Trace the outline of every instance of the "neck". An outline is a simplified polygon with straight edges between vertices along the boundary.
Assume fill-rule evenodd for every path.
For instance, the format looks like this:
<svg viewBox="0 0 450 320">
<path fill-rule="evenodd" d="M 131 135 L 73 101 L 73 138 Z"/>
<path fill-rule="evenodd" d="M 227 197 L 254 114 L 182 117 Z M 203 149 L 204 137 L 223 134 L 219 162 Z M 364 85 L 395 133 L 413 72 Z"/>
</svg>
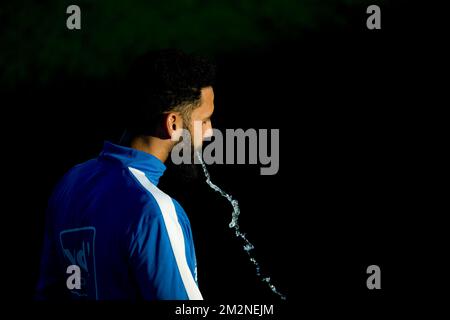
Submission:
<svg viewBox="0 0 450 320">
<path fill-rule="evenodd" d="M 131 143 L 131 147 L 138 150 L 148 153 L 154 156 L 160 160 L 164 163 L 167 159 L 171 150 L 172 146 L 172 142 L 169 140 L 165 140 L 152 136 L 147 136 L 143 137 L 136 137 Z"/>
</svg>

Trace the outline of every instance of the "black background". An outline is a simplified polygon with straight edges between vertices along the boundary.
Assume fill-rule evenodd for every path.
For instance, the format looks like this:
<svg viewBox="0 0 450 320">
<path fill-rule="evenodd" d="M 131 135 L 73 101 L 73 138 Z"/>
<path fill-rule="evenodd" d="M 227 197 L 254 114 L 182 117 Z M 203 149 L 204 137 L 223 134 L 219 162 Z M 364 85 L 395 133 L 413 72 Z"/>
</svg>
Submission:
<svg viewBox="0 0 450 320">
<path fill-rule="evenodd" d="M 350 25 L 338 30 L 326 25 L 319 30 L 309 30 L 294 39 L 280 39 L 264 47 L 241 49 L 215 54 L 218 70 L 213 126 L 217 128 L 280 128 L 280 170 L 276 176 L 260 176 L 258 165 L 210 165 L 211 180 L 238 200 L 241 207 L 240 227 L 256 247 L 255 254 L 264 274 L 270 275 L 277 289 L 288 296 L 283 312 L 306 312 L 355 315 L 364 317 L 397 305 L 402 298 L 420 293 L 419 287 L 433 280 L 412 276 L 411 266 L 422 266 L 424 258 L 432 265 L 434 257 L 423 243 L 422 231 L 427 229 L 420 216 L 429 204 L 424 197 L 422 180 L 426 174 L 418 170 L 424 153 L 418 149 L 423 143 L 426 121 L 422 106 L 432 104 L 432 97 L 423 93 L 430 69 L 436 70 L 429 24 L 411 23 L 423 7 L 406 6 L 401 2 L 383 7 L 382 30 L 367 30 L 365 24 L 366 14 L 362 6 L 349 13 Z M 115 94 L 120 89 L 116 78 L 98 80 L 63 76 L 41 87 L 27 82 L 2 93 L 6 113 L 4 129 L 13 118 L 13 128 L 5 130 L 5 172 L 9 207 L 3 213 L 14 221 L 7 224 L 6 256 L 7 296 L 18 302 L 31 301 L 37 277 L 46 203 L 54 184 L 69 167 L 98 155 L 104 140 L 115 140 L 121 135 L 120 114 L 127 112 L 126 101 L 118 100 Z M 279 303 L 279 299 L 256 277 L 254 269 L 228 225 L 232 210 L 230 204 L 207 186 L 202 178 L 193 182 L 181 182 L 168 171 L 159 186 L 183 205 L 190 218 L 196 246 L 200 287 L 206 301 L 215 303 Z M 381 290 L 368 290 L 366 268 L 373 263 L 381 267 Z"/>
</svg>

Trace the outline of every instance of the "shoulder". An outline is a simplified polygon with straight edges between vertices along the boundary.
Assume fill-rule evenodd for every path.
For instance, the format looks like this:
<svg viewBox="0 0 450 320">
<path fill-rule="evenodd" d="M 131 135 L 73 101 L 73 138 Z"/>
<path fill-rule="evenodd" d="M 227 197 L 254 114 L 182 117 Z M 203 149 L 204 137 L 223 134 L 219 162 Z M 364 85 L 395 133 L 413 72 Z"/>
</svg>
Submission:
<svg viewBox="0 0 450 320">
<path fill-rule="evenodd" d="M 143 219 L 150 219 L 154 218 L 159 219 L 165 215 L 167 216 L 171 216 L 176 213 L 175 203 L 171 197 L 161 190 L 148 179 L 144 172 L 130 167 L 128 168 L 130 176 L 134 181 L 135 185 L 139 188 L 143 195 L 141 199 L 143 202 L 144 207 L 142 211 Z"/>
<path fill-rule="evenodd" d="M 143 172 L 132 168 L 129 168 L 136 181 L 140 186 L 144 190 L 145 190 L 152 204 L 158 206 L 157 215 L 163 215 L 167 219 L 168 217 L 175 218 L 175 216 L 184 223 L 189 223 L 185 212 L 179 202 L 174 199 L 156 186 L 147 178 Z"/>
</svg>

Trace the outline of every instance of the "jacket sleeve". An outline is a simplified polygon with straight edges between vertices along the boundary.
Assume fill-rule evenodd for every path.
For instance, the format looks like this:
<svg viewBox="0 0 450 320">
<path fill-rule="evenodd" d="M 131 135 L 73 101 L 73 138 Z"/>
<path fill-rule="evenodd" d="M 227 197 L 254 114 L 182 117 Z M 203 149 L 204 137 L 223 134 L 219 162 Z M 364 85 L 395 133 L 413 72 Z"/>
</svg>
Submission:
<svg viewBox="0 0 450 320">
<path fill-rule="evenodd" d="M 144 214 L 141 217 L 131 233 L 129 251 L 130 256 L 131 268 L 142 297 L 146 300 L 188 300 L 189 296 L 181 275 L 179 266 L 171 242 L 163 216 L 160 214 Z"/>
</svg>

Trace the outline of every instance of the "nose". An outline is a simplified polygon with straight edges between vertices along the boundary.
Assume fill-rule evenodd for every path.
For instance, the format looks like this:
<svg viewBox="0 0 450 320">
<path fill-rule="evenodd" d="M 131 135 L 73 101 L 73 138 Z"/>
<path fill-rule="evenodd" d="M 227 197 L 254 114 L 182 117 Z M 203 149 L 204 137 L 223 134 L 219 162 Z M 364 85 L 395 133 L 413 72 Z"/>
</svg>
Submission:
<svg viewBox="0 0 450 320">
<path fill-rule="evenodd" d="M 206 124 L 205 130 L 203 135 L 203 139 L 210 138 L 213 136 L 213 130 L 211 121 L 208 121 L 207 126 Z"/>
</svg>

